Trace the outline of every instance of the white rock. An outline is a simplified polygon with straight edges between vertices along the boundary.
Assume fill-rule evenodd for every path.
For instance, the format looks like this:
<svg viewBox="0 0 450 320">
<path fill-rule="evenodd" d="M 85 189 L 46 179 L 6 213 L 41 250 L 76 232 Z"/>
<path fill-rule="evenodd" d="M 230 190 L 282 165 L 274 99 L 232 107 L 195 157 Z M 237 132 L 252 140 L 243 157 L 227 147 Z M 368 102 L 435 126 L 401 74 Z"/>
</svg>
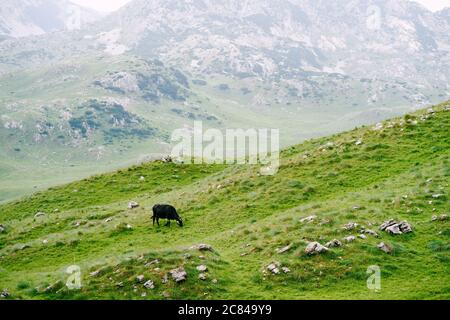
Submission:
<svg viewBox="0 0 450 320">
<path fill-rule="evenodd" d="M 267 269 L 268 270 L 274 274 L 279 274 L 280 272 L 279 268 L 280 264 L 278 262 L 274 262 L 270 264 L 266 267 Z"/>
<path fill-rule="evenodd" d="M 401 232 L 405 233 L 409 233 L 413 231 L 412 228 L 412 226 L 406 221 L 402 221 L 399 223 L 399 227 L 401 231 Z"/>
<path fill-rule="evenodd" d="M 312 222 L 318 217 L 315 215 L 310 215 L 310 216 L 303 218 L 299 220 L 302 223 L 306 222 L 308 223 Z"/>
<path fill-rule="evenodd" d="M 134 209 L 139 207 L 139 204 L 138 203 L 134 201 L 130 201 L 128 204 L 128 209 Z"/>
<path fill-rule="evenodd" d="M 171 275 L 174 281 L 178 283 L 182 282 L 186 280 L 187 274 L 183 267 L 179 267 L 179 268 L 174 269 L 169 272 Z"/>
<path fill-rule="evenodd" d="M 37 218 L 42 217 L 46 215 L 46 213 L 42 212 L 37 212 L 34 217 Z"/>
<path fill-rule="evenodd" d="M 154 289 L 155 287 L 153 281 L 149 280 L 148 281 L 144 283 L 144 287 L 148 289 Z"/>
<path fill-rule="evenodd" d="M 329 248 L 338 247 L 342 246 L 342 244 L 339 240 L 335 239 L 333 239 L 333 240 L 327 243 L 326 244 L 325 246 Z"/>
<path fill-rule="evenodd" d="M 402 231 L 400 229 L 398 224 L 394 224 L 394 225 L 387 227 L 385 230 L 389 233 L 396 235 L 402 234 Z"/>
<path fill-rule="evenodd" d="M 1 293 L 0 294 L 0 298 L 8 298 L 10 295 L 9 291 L 7 289 L 3 289 Z"/>
<path fill-rule="evenodd" d="M 136 281 L 140 283 L 144 281 L 145 277 L 144 275 L 140 275 L 136 277 Z"/>
<path fill-rule="evenodd" d="M 380 230 L 383 231 L 387 228 L 391 226 L 396 224 L 396 221 L 392 219 L 391 219 L 387 221 L 386 221 L 380 226 Z"/>
<path fill-rule="evenodd" d="M 275 251 L 279 254 L 280 254 L 284 253 L 290 250 L 291 249 L 291 245 L 289 245 L 284 247 L 280 249 L 278 249 Z"/>
<path fill-rule="evenodd" d="M 211 245 L 205 244 L 198 244 L 200 245 L 195 245 L 189 248 L 193 250 L 206 251 L 213 251 L 213 249 Z"/>
<path fill-rule="evenodd" d="M 383 242 L 382 242 L 376 246 L 378 247 L 378 248 L 386 253 L 390 253 L 392 252 L 392 248 Z"/>
<path fill-rule="evenodd" d="M 208 269 L 206 265 L 200 265 L 196 267 L 197 270 L 201 272 L 204 272 L 208 270 Z"/>
<path fill-rule="evenodd" d="M 329 249 L 317 242 L 310 242 L 305 249 L 305 253 L 312 255 L 325 252 L 328 251 L 328 250 Z"/>
<path fill-rule="evenodd" d="M 290 272 L 291 270 L 290 269 L 286 267 L 282 267 L 282 271 L 286 274 Z"/>
<path fill-rule="evenodd" d="M 364 230 L 364 233 L 377 237 L 378 237 L 378 234 L 374 231 L 369 229 L 365 229 L 367 230 Z"/>
<path fill-rule="evenodd" d="M 358 224 L 354 222 L 350 222 L 343 226 L 343 230 L 344 229 L 348 231 L 352 230 L 358 227 Z"/>
<path fill-rule="evenodd" d="M 349 237 L 345 237 L 344 240 L 349 243 L 355 241 L 356 239 L 356 237 L 354 236 L 347 236 Z"/>
</svg>

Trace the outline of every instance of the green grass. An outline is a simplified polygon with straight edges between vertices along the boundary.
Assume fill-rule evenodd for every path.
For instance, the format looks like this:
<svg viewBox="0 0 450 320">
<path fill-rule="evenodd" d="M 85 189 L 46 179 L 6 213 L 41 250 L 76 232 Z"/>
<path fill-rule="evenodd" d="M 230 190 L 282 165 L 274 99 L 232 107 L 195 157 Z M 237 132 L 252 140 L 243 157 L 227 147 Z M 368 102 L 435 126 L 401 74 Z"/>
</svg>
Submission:
<svg viewBox="0 0 450 320">
<path fill-rule="evenodd" d="M 431 221 L 432 216 L 448 213 L 449 181 L 449 102 L 435 107 L 436 113 L 431 115 L 423 111 L 385 122 L 383 131 L 366 127 L 324 138 L 312 140 L 283 150 L 280 171 L 273 177 L 260 176 L 258 166 L 217 166 L 179 165 L 154 162 L 91 178 L 43 191 L 26 198 L 0 206 L 0 221 L 8 230 L 0 236 L 0 289 L 7 288 L 13 299 L 351 299 L 450 299 L 449 261 L 450 221 Z M 323 244 L 331 240 L 359 234 L 359 229 L 347 232 L 341 227 L 350 221 L 380 233 L 378 237 L 368 236 L 321 255 L 309 256 L 303 252 L 308 241 L 318 241 Z M 185 221 L 185 227 L 152 227 L 150 219 L 153 204 L 164 202 L 176 205 Z M 43 288 L 67 279 L 66 268 L 73 264 L 81 266 L 82 290 L 69 290 L 61 285 L 47 292 Z M 378 230 L 380 223 L 391 218 L 409 221 L 415 232 L 398 236 L 392 236 Z M 372 265 L 380 266 L 382 274 L 382 289 L 377 293 L 366 288 L 367 268 Z M 165 284 L 160 281 L 168 271 L 183 265 L 188 274 L 187 281 L 176 285 L 171 279 Z M 272 275 L 264 272 L 266 266 L 275 260 L 292 270 L 288 274 Z M 155 282 L 155 290 L 146 289 L 135 280 L 139 274 Z M 214 248 L 214 252 L 200 252 L 190 246 L 206 242 Z M 208 265 L 207 280 L 199 280 L 196 265 Z M 375 247 L 382 241 L 394 248 L 392 254 L 386 254 Z M 127 210 L 128 200 L 138 201 L 142 206 L 135 210 Z M 312 223 L 300 223 L 300 219 L 310 215 L 318 216 Z M 282 255 L 275 250 L 290 244 L 292 249 Z M 46 217 L 34 218 L 37 211 L 47 212 Z M 158 265 L 144 266 L 155 258 L 160 260 Z M 94 270 L 103 270 L 95 277 L 89 275 Z M 333 142 L 333 147 L 323 148 L 329 142 Z M 362 145 L 354 144 L 361 138 Z M 416 125 L 407 122 L 418 121 Z"/>
</svg>

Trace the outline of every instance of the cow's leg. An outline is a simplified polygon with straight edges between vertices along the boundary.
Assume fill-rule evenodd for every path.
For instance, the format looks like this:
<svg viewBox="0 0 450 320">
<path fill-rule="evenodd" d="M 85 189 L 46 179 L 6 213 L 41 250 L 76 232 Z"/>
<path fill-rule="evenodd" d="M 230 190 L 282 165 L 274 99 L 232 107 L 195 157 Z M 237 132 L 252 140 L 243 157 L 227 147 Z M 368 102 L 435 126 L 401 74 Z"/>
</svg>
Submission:
<svg viewBox="0 0 450 320">
<path fill-rule="evenodd" d="M 170 228 L 170 219 L 168 219 L 166 225 L 164 226 L 169 226 Z"/>
<path fill-rule="evenodd" d="M 153 227 L 155 224 L 155 216 L 152 217 L 153 223 Z"/>
<path fill-rule="evenodd" d="M 156 219 L 158 227 L 160 226 L 159 219 L 159 217 L 156 218 Z"/>
</svg>

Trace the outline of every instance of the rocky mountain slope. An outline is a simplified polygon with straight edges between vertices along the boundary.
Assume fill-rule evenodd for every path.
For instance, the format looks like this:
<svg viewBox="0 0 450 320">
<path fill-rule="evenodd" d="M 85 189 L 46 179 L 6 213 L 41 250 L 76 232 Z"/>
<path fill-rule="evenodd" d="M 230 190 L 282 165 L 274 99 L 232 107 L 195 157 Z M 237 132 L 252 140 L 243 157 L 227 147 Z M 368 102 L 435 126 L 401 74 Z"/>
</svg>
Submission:
<svg viewBox="0 0 450 320">
<path fill-rule="evenodd" d="M 9 37 L 16 38 L 43 34 L 57 31 L 79 29 L 99 19 L 101 15 L 94 11 L 77 5 L 65 0 L 2 0 L 0 8 L 0 37 Z"/>
<path fill-rule="evenodd" d="M 448 134 L 450 102 L 364 128 L 306 142 L 283 150 L 280 171 L 274 176 L 259 176 L 259 166 L 181 165 L 157 161 L 57 187 L 0 207 L 0 289 L 3 297 L 13 299 L 352 299 L 449 299 L 449 253 L 450 221 L 448 215 L 450 139 Z M 156 203 L 170 203 L 177 206 L 186 226 L 152 227 L 149 210 Z M 381 289 L 371 291 L 367 286 L 368 267 L 381 269 Z M 79 274 L 81 287 L 70 291 L 65 283 Z M 141 206 L 132 209 L 128 208 L 129 201 L 135 201 Z"/>
</svg>

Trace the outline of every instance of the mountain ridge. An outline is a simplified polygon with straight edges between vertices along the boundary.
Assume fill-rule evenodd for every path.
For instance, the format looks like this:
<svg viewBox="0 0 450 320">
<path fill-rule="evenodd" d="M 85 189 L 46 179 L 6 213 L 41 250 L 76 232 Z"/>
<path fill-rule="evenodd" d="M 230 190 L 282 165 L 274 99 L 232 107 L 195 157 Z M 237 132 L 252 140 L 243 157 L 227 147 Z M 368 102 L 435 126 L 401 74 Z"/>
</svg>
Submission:
<svg viewBox="0 0 450 320">
<path fill-rule="evenodd" d="M 101 15 L 93 10 L 75 4 L 67 0 L 61 1 L 53 0 L 49 1 L 41 0 L 3 0 L 0 10 L 0 36 L 5 36 L 13 38 L 17 38 L 44 34 L 51 32 L 76 29 L 81 28 L 88 24 L 98 20 Z"/>
</svg>

